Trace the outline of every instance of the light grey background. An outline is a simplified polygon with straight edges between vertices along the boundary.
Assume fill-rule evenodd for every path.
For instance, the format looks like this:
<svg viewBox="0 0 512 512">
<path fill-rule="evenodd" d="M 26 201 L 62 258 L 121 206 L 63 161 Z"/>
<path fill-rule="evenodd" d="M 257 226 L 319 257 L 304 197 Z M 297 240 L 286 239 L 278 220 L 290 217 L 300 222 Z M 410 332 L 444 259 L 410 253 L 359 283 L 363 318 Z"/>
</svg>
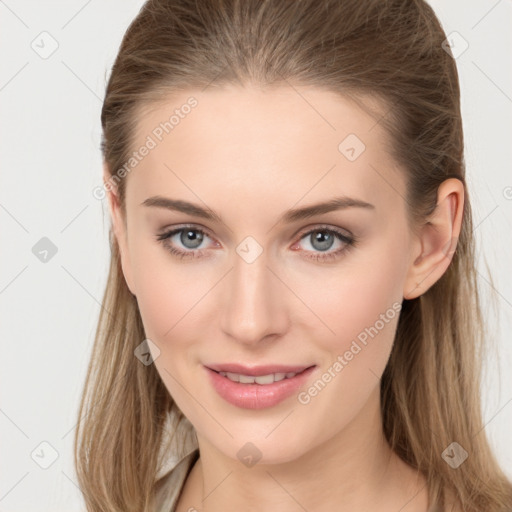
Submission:
<svg viewBox="0 0 512 512">
<path fill-rule="evenodd" d="M 92 190 L 101 183 L 100 112 L 107 77 L 125 30 L 142 5 L 142 0 L 0 1 L 0 49 L 1 152 L 0 223 L 2 236 L 0 253 L 1 353 L 1 388 L 0 427 L 2 446 L 0 473 L 0 512 L 59 511 L 83 510 L 72 463 L 72 445 L 77 408 L 99 312 L 109 259 L 107 205 L 93 197 Z M 508 474 L 512 478 L 512 444 L 510 438 L 512 419 L 512 364 L 512 275 L 511 271 L 512 179 L 511 171 L 512 88 L 511 53 L 512 1 L 504 0 L 491 2 L 459 0 L 448 3 L 436 0 L 432 3 L 457 52 L 470 45 L 457 59 L 461 82 L 468 179 L 473 203 L 479 258 L 479 284 L 487 302 L 491 287 L 485 265 L 486 259 L 492 272 L 497 296 L 498 319 L 489 308 L 489 338 L 496 342 L 496 353 L 488 351 L 485 363 L 487 369 L 483 393 L 486 428 L 498 459 Z M 44 264 L 31 251 L 42 237 L 50 238 L 58 252 Z M 52 49 L 52 44 L 59 46 L 47 59 L 39 55 Z M 52 463 L 52 455 L 58 458 L 45 470 L 39 466 Z"/>
</svg>

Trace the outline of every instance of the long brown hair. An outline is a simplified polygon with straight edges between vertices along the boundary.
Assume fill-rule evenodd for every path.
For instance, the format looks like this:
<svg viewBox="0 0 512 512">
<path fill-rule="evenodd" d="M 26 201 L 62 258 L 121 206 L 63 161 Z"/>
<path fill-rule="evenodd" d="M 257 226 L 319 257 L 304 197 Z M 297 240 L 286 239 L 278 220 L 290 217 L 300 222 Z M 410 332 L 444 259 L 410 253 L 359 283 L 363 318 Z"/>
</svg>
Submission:
<svg viewBox="0 0 512 512">
<path fill-rule="evenodd" d="M 358 98 L 376 98 L 385 108 L 376 121 L 391 134 L 391 152 L 406 173 L 408 207 L 412 226 L 418 224 L 435 208 L 438 186 L 450 176 L 464 183 L 465 195 L 462 228 L 451 263 L 442 277 L 420 297 L 403 302 L 394 346 L 380 384 L 384 433 L 395 453 L 426 476 L 432 510 L 446 510 L 450 500 L 467 512 L 502 512 L 512 509 L 512 486 L 496 462 L 483 429 L 480 396 L 480 370 L 485 332 L 476 276 L 472 217 L 465 175 L 458 75 L 454 59 L 444 43 L 446 36 L 430 5 L 419 0 L 151 0 L 145 3 L 124 36 L 108 82 L 101 116 L 103 157 L 124 206 L 125 174 L 119 172 L 130 158 L 138 119 L 146 108 L 175 91 L 212 85 L 253 83 L 268 87 L 285 83 L 307 85 Z M 161 448 L 172 434 L 188 432 L 192 429 L 163 384 L 154 365 L 144 366 L 134 355 L 134 350 L 146 337 L 135 297 L 129 291 L 121 269 L 118 244 L 110 231 L 111 263 L 101 312 L 83 394 L 75 440 L 75 465 L 88 511 L 151 512 L 157 472 L 162 463 Z M 442 455 L 454 441 L 470 454 L 458 468 L 451 468 Z M 164 428 L 172 412 L 174 419 L 169 433 Z M 172 453 L 181 457 L 179 441 Z"/>
</svg>

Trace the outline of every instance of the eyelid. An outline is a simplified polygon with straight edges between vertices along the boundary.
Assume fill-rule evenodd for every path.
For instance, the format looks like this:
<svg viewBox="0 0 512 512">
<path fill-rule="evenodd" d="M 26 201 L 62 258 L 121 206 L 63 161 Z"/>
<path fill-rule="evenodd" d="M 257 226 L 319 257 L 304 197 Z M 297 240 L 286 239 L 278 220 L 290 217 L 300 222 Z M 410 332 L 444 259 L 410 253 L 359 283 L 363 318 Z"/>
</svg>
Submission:
<svg viewBox="0 0 512 512">
<path fill-rule="evenodd" d="M 355 238 L 355 236 L 349 231 L 344 228 L 341 228 L 327 224 L 312 224 L 301 228 L 293 234 L 293 238 L 299 237 L 299 240 L 314 231 L 325 229 L 326 230 L 333 231 L 349 239 Z M 210 230 L 201 224 L 185 224 L 181 225 L 178 225 L 167 228 L 163 228 L 157 236 L 159 238 L 167 236 L 171 236 L 182 230 L 189 229 L 196 230 L 206 235 L 213 240 L 215 239 Z"/>
<path fill-rule="evenodd" d="M 313 233 L 323 231 L 333 233 L 345 246 L 341 249 L 334 251 L 303 251 L 306 258 L 326 261 L 330 259 L 336 259 L 345 252 L 358 243 L 358 237 L 343 228 L 336 227 L 326 224 L 312 224 L 302 228 L 292 236 L 298 240 L 293 243 L 292 247 L 300 243 L 304 238 Z M 213 240 L 218 248 L 219 243 L 211 234 L 210 230 L 199 224 L 184 224 L 175 226 L 165 229 L 156 237 L 159 242 L 167 245 L 169 239 L 178 233 L 187 229 L 199 232 Z M 203 255 L 208 249 L 193 249 L 189 250 L 179 249 L 171 246 L 168 250 L 176 254 L 182 254 L 178 257 L 209 257 Z"/>
<path fill-rule="evenodd" d="M 343 228 L 336 227 L 328 224 L 314 224 L 300 229 L 294 236 L 294 238 L 298 236 L 301 239 L 306 235 L 310 234 L 312 232 L 319 231 L 323 230 L 330 231 L 337 233 L 349 239 L 355 238 L 353 234 L 349 231 Z"/>
<path fill-rule="evenodd" d="M 179 225 L 164 228 L 157 234 L 157 238 L 160 239 L 164 237 L 170 237 L 179 232 L 188 229 L 200 232 L 206 235 L 211 239 L 215 239 L 207 228 L 199 224 L 185 224 Z"/>
</svg>

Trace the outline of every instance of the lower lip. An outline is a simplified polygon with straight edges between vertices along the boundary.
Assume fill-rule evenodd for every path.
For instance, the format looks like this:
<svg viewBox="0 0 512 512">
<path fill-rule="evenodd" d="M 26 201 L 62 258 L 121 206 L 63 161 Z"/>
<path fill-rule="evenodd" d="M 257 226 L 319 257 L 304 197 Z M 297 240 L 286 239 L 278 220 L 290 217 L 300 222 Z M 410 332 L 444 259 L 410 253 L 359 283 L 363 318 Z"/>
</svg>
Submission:
<svg viewBox="0 0 512 512">
<path fill-rule="evenodd" d="M 257 383 L 250 384 L 234 382 L 229 379 L 206 367 L 210 380 L 217 393 L 228 402 L 238 407 L 246 409 L 261 409 L 271 407 L 276 405 L 297 392 L 304 385 L 308 378 L 314 370 L 316 366 L 312 366 L 301 373 L 291 378 L 286 378 L 280 381 L 265 385 L 255 384 Z"/>
</svg>

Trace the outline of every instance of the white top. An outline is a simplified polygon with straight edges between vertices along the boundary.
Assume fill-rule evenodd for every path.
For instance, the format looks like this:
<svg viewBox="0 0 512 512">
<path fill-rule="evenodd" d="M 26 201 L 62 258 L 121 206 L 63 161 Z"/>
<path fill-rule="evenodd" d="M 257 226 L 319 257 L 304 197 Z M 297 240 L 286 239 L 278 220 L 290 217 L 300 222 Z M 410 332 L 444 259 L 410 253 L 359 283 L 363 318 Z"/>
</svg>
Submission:
<svg viewBox="0 0 512 512">
<path fill-rule="evenodd" d="M 160 465 L 156 476 L 155 495 L 155 512 L 175 512 L 177 503 L 189 473 L 199 457 L 199 450 L 197 438 L 194 428 L 186 417 L 182 417 L 180 423 L 176 423 L 176 411 L 174 408 L 166 419 L 164 427 L 164 434 L 159 454 Z"/>
<path fill-rule="evenodd" d="M 191 452 L 180 459 L 172 469 L 164 476 L 158 480 L 155 498 L 156 507 L 154 512 L 175 512 L 177 503 L 187 478 L 193 466 L 199 457 L 199 451 L 197 447 Z"/>
</svg>

